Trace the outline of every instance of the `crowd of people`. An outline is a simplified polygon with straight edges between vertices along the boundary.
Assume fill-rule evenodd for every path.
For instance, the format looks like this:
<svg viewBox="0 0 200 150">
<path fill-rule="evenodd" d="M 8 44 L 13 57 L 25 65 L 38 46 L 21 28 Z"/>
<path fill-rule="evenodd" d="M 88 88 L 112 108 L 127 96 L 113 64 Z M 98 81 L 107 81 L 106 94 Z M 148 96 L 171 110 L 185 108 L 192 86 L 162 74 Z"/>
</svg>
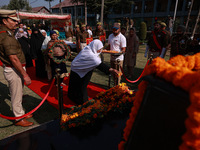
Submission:
<svg viewBox="0 0 200 150">
<path fill-rule="evenodd" d="M 47 36 L 47 32 L 43 29 L 34 25 L 31 29 L 27 27 L 22 23 L 18 24 L 19 20 L 16 16 L 16 11 L 10 10 L 0 10 L 0 59 L 4 66 L 4 75 L 6 80 L 8 81 L 11 98 L 11 103 L 14 116 L 18 117 L 24 115 L 25 113 L 22 106 L 22 101 L 24 82 L 28 85 L 31 85 L 31 80 L 26 71 L 26 67 L 32 67 L 34 64 L 32 60 L 35 59 L 35 64 L 36 76 L 39 78 L 47 78 L 50 82 L 56 73 L 55 71 L 58 67 L 61 71 L 61 83 L 64 87 L 63 78 L 69 74 L 66 65 L 66 58 L 68 51 L 64 43 L 59 43 L 55 44 L 59 39 L 59 32 L 56 30 L 50 30 L 50 37 Z M 63 27 L 65 32 L 66 40 L 71 41 L 75 38 L 77 49 L 77 55 L 71 64 L 68 93 L 69 98 L 78 105 L 83 103 L 88 100 L 87 87 L 95 67 L 106 74 L 113 74 L 114 85 L 118 85 L 121 81 L 120 73 L 122 68 L 126 67 L 128 72 L 127 74 L 128 78 L 132 78 L 136 64 L 137 54 L 139 50 L 139 39 L 136 33 L 136 29 L 132 26 L 128 29 L 117 22 L 113 24 L 112 32 L 108 37 L 107 47 L 104 47 L 105 41 L 99 38 L 103 36 L 106 37 L 106 33 L 99 21 L 96 25 L 96 29 L 92 30 L 90 26 L 84 24 L 75 26 L 74 31 L 69 25 L 67 21 L 65 26 Z M 160 57 L 165 58 L 167 50 L 170 50 L 170 57 L 173 57 L 177 55 L 187 55 L 191 52 L 198 52 L 199 48 L 199 43 L 194 40 L 191 40 L 185 33 L 185 26 L 178 26 L 176 34 L 172 35 L 173 34 L 166 30 L 166 23 L 157 21 L 154 24 L 154 30 L 152 31 L 147 39 L 147 44 L 145 54 L 144 56 L 149 58 L 151 55 L 153 58 Z M 110 54 L 110 67 L 105 64 L 102 52 L 103 49 L 119 52 Z M 34 123 L 25 120 L 32 117 L 32 114 L 22 119 L 16 119 L 15 125 L 22 126 L 29 126 Z M 89 43 L 86 42 L 88 38 L 93 38 L 93 41 Z"/>
<path fill-rule="evenodd" d="M 54 42 L 58 40 L 59 32 L 53 29 L 50 33 L 50 37 L 47 36 L 47 32 L 38 25 L 33 24 L 32 28 L 27 27 L 23 23 L 19 23 L 20 20 L 17 17 L 15 10 L 5 10 L 1 9 L 0 12 L 0 46 L 1 44 L 0 53 L 0 59 L 3 64 L 4 71 L 3 71 L 5 79 L 7 80 L 11 98 L 11 104 L 14 116 L 17 117 L 24 116 L 25 112 L 22 106 L 23 90 L 24 82 L 27 86 L 31 84 L 31 80 L 29 76 L 26 71 L 26 67 L 33 67 L 35 63 L 35 74 L 38 79 L 43 78 L 48 78 L 48 80 L 52 80 L 55 75 L 55 69 L 60 67 L 62 75 L 61 81 L 67 75 L 66 60 L 65 61 L 66 48 L 61 45 L 57 44 L 53 49 L 53 55 L 49 54 L 50 47 Z M 18 126 L 30 126 L 34 123 L 26 120 L 34 115 L 31 114 L 21 119 L 16 119 L 14 124 Z"/>
<path fill-rule="evenodd" d="M 48 78 L 48 80 L 52 80 L 56 73 L 55 71 L 58 67 L 61 71 L 61 75 L 65 75 L 67 76 L 66 57 L 65 58 L 67 48 L 65 42 L 64 44 L 62 40 L 59 44 L 59 32 L 55 30 L 50 30 L 50 37 L 47 36 L 47 32 L 43 29 L 35 25 L 30 29 L 26 27 L 23 23 L 19 23 L 19 21 L 16 15 L 16 11 L 12 10 L 0 10 L 0 41 L 1 45 L 0 52 L 0 59 L 3 63 L 4 73 L 5 78 L 8 82 L 11 98 L 11 104 L 13 112 L 15 117 L 23 116 L 25 113 L 22 104 L 24 82 L 27 86 L 31 84 L 31 80 L 29 76 L 26 71 L 26 67 L 32 67 L 35 63 L 35 73 L 36 77 L 41 78 Z M 69 90 L 68 94 L 71 99 L 77 104 L 81 104 L 88 100 L 87 93 L 87 84 L 89 83 L 92 73 L 92 72 L 96 67 L 107 74 L 110 72 L 114 75 L 118 74 L 117 70 L 109 67 L 102 62 L 99 56 L 103 48 L 103 44 L 99 39 L 93 40 L 88 46 L 86 43 L 85 38 L 92 37 L 93 33 L 91 32 L 88 33 L 89 29 L 87 25 L 87 32 L 85 24 L 81 26 L 81 30 L 78 30 L 79 26 L 76 26 L 76 30 L 74 32 L 66 23 L 65 30 L 67 40 L 72 41 L 74 34 L 77 42 L 77 47 L 79 50 L 77 56 L 72 63 L 70 79 Z M 14 124 L 18 126 L 30 126 L 34 123 L 26 120 L 34 115 L 31 114 L 21 119 L 16 119 Z M 100 27 L 96 31 L 96 36 L 101 35 L 106 33 Z M 65 76 L 62 76 L 61 82 Z M 51 55 L 49 51 L 53 51 Z M 65 85 L 63 82 L 61 84 Z"/>
</svg>

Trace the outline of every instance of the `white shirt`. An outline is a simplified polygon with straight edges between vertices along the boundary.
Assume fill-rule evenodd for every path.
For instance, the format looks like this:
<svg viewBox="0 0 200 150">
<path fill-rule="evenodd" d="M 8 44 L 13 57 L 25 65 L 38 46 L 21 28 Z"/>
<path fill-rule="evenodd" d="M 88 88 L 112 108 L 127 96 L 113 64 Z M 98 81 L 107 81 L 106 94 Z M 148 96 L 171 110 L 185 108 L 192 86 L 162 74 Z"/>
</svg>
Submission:
<svg viewBox="0 0 200 150">
<path fill-rule="evenodd" d="M 125 36 L 120 33 L 116 36 L 113 35 L 115 34 L 110 34 L 108 38 L 108 43 L 110 46 L 110 50 L 114 50 L 120 52 L 122 51 L 122 48 L 126 47 L 126 40 Z M 121 56 L 111 55 L 111 60 L 116 60 L 118 59 L 122 61 L 123 59 L 124 61 L 124 54 L 119 55 Z"/>
<path fill-rule="evenodd" d="M 91 35 L 93 35 L 91 30 L 89 28 L 87 31 L 89 34 L 89 38 L 93 36 Z"/>
</svg>

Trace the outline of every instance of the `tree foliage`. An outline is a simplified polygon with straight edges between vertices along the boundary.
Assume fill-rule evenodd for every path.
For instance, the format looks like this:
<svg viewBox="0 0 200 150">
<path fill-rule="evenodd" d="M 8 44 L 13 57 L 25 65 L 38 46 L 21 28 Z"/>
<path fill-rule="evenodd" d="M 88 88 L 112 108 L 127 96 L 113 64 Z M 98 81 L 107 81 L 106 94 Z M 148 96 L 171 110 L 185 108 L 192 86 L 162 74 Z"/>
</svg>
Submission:
<svg viewBox="0 0 200 150">
<path fill-rule="evenodd" d="M 145 22 L 141 22 L 140 26 L 139 35 L 140 33 L 140 38 L 143 42 L 146 38 L 147 32 L 147 26 Z"/>
<path fill-rule="evenodd" d="M 31 8 L 27 0 L 10 0 L 10 2 L 7 7 L 7 9 L 14 10 L 26 10 L 30 11 L 31 9 Z"/>
<path fill-rule="evenodd" d="M 3 5 L 2 7 L 1 5 L 1 9 L 7 9 L 7 5 Z"/>
</svg>

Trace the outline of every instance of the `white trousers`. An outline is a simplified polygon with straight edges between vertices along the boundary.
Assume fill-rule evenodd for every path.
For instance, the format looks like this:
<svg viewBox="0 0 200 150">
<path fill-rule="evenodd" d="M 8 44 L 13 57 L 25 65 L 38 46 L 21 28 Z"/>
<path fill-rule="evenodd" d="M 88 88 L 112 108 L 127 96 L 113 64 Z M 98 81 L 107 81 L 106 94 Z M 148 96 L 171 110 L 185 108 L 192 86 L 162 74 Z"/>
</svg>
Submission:
<svg viewBox="0 0 200 150">
<path fill-rule="evenodd" d="M 18 117 L 24 115 L 25 113 L 23 109 L 22 103 L 23 91 L 24 85 L 24 81 L 22 77 L 17 71 L 15 68 L 8 67 L 4 67 L 4 76 L 5 78 L 8 82 L 9 89 L 11 97 L 11 106 L 15 117 Z M 26 68 L 24 67 L 23 67 L 24 69 Z"/>
</svg>

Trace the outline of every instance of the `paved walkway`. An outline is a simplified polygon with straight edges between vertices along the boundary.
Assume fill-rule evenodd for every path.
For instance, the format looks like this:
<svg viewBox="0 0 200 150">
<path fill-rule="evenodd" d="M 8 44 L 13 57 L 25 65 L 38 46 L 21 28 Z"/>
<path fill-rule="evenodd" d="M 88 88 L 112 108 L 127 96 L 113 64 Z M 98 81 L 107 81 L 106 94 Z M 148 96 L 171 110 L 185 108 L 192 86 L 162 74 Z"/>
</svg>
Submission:
<svg viewBox="0 0 200 150">
<path fill-rule="evenodd" d="M 0 140 L 17 133 L 27 130 L 54 119 L 58 117 L 58 112 L 55 108 L 48 104 L 48 102 L 45 102 L 34 114 L 33 112 L 34 117 L 27 120 L 34 122 L 34 125 L 30 127 L 21 127 L 13 125 L 13 122 L 14 121 L 1 118 L 0 119 Z M 10 103 L 10 98 L 7 82 L 4 78 L 3 72 L 3 68 L 1 66 L 0 69 L 0 113 L 6 116 L 12 116 L 13 118 L 13 115 Z M 35 108 L 41 101 L 43 99 L 27 87 L 25 85 L 24 90 L 23 105 L 24 108 L 26 112 L 28 112 Z"/>
</svg>

